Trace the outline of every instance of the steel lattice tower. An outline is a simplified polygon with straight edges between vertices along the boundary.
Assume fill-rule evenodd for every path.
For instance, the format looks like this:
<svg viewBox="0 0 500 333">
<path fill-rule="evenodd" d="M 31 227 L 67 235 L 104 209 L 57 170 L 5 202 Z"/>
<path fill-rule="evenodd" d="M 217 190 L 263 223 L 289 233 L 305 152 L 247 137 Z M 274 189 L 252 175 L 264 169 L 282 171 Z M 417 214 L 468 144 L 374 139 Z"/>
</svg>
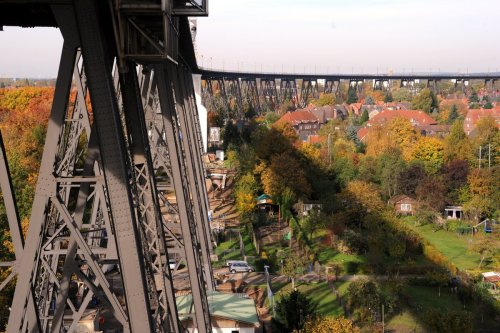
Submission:
<svg viewBox="0 0 500 333">
<path fill-rule="evenodd" d="M 0 286 L 0 291 L 17 273 L 17 283 L 7 332 L 53 332 L 74 331 L 82 317 L 93 311 L 108 319 L 108 326 L 128 332 L 183 332 L 175 302 L 174 279 L 177 269 L 169 270 L 168 258 L 174 256 L 186 265 L 188 279 L 193 295 L 194 314 L 190 323 L 201 332 L 211 332 L 211 326 L 206 291 L 213 288 L 210 260 L 211 244 L 204 170 L 201 158 L 201 137 L 191 75 L 195 63 L 187 16 L 207 15 L 207 1 L 121 1 L 70 0 L 66 1 L 7 1 L 0 4 L 0 25 L 41 26 L 59 26 L 64 39 L 63 48 L 27 239 L 23 242 L 3 144 L 0 151 L 0 180 L 16 255 L 11 274 Z M 118 267 L 118 272 L 107 274 L 108 267 Z"/>
</svg>

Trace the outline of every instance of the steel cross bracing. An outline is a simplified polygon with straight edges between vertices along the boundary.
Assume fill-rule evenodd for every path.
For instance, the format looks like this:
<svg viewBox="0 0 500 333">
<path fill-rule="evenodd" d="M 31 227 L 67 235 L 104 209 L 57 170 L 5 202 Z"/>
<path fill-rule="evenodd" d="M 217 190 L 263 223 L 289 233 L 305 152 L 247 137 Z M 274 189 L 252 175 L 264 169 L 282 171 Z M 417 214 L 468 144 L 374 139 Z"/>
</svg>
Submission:
<svg viewBox="0 0 500 333">
<path fill-rule="evenodd" d="M 109 35 L 102 24 L 100 12 L 95 1 L 84 0 L 73 3 L 52 5 L 51 10 L 64 38 L 64 44 L 26 244 L 24 249 L 12 189 L 4 152 L 0 153 L 2 168 L 0 183 L 9 215 L 9 222 L 16 255 L 15 265 L 7 280 L 0 283 L 0 291 L 17 272 L 18 278 L 7 332 L 50 332 L 74 331 L 81 317 L 91 314 L 105 318 L 107 327 L 121 329 L 125 332 L 183 332 L 176 309 L 172 273 L 168 267 L 169 251 L 177 245 L 187 265 L 195 312 L 191 325 L 201 332 L 211 332 L 211 327 L 205 288 L 212 289 L 213 283 L 210 261 L 211 246 L 204 172 L 201 160 L 201 138 L 190 73 L 186 68 L 179 69 L 175 60 L 155 66 L 158 78 L 153 79 L 165 125 L 163 132 L 167 156 L 163 156 L 177 200 L 176 207 L 181 233 L 172 232 L 165 221 L 160 205 L 166 201 L 155 175 L 156 152 L 164 147 L 152 147 L 145 117 L 143 88 L 146 81 L 142 73 L 138 79 L 132 56 L 121 53 L 119 58 L 108 43 Z M 119 268 L 115 273 L 108 274 L 109 267 Z"/>
</svg>

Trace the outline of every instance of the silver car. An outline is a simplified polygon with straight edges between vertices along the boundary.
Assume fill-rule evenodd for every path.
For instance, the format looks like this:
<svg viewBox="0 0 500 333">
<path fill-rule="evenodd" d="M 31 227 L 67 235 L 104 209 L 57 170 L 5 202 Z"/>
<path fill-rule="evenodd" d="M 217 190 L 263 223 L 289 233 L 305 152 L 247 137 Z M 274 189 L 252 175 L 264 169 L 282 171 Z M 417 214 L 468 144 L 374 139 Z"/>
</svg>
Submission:
<svg viewBox="0 0 500 333">
<path fill-rule="evenodd" d="M 247 263 L 245 262 L 234 262 L 233 264 L 229 266 L 229 271 L 234 274 L 234 273 L 241 272 L 254 272 L 255 270 L 254 268 Z"/>
</svg>

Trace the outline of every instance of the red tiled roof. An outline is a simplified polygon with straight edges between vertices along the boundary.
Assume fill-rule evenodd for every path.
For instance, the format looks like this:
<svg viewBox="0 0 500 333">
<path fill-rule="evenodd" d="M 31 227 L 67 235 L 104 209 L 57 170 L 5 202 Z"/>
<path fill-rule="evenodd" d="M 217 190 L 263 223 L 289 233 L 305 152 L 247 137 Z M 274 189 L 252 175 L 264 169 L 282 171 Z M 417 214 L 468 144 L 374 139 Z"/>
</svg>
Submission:
<svg viewBox="0 0 500 333">
<path fill-rule="evenodd" d="M 367 126 L 369 127 L 375 124 L 383 124 L 387 123 L 396 117 L 402 117 L 407 119 L 411 122 L 413 126 L 422 125 L 427 125 L 438 124 L 435 120 L 423 111 L 419 110 L 383 110 L 374 116 L 368 121 Z"/>
<path fill-rule="evenodd" d="M 319 135 L 310 135 L 308 138 L 309 143 L 314 144 L 323 143 L 325 141 L 324 137 L 320 137 Z"/>
<path fill-rule="evenodd" d="M 318 120 L 311 111 L 304 109 L 300 110 L 297 110 L 292 112 L 290 111 L 283 115 L 276 123 L 278 125 L 285 123 L 289 123 L 292 125 L 297 125 L 301 123 L 309 123 L 318 122 Z"/>
<path fill-rule="evenodd" d="M 493 109 L 469 109 L 469 110 L 464 121 L 464 129 L 465 133 L 469 135 L 475 128 L 478 121 L 483 117 L 490 116 L 494 118 L 496 122 L 496 126 L 500 129 L 500 107 L 497 106 Z"/>
<path fill-rule="evenodd" d="M 357 137 L 361 140 L 365 140 L 364 139 L 368 133 L 369 129 L 365 127 L 363 127 L 359 129 L 357 133 Z"/>
</svg>

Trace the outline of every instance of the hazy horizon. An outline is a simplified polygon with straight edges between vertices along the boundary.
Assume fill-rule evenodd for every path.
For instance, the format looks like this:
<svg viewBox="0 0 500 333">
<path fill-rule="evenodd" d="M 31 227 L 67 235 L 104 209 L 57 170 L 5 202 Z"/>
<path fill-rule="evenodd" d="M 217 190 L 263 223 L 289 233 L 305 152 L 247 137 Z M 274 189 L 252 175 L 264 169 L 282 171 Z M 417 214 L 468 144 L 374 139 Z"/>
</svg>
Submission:
<svg viewBox="0 0 500 333">
<path fill-rule="evenodd" d="M 481 73 L 498 72 L 500 68 L 500 44 L 494 32 L 500 30 L 500 21 L 496 16 L 500 9 L 500 2 L 493 0 L 476 0 L 473 6 L 468 0 L 359 0 L 354 3 L 338 0 L 275 0 L 271 2 L 264 0 L 210 0 L 209 5 L 209 18 L 198 18 L 196 45 L 199 66 L 228 70 L 309 73 L 381 73 L 442 72 Z M 28 28 L 4 27 L 4 31 L 0 32 L 0 43 L 3 47 L 0 56 L 0 77 L 33 78 L 56 78 L 62 44 L 60 32 L 54 28 Z"/>
</svg>

